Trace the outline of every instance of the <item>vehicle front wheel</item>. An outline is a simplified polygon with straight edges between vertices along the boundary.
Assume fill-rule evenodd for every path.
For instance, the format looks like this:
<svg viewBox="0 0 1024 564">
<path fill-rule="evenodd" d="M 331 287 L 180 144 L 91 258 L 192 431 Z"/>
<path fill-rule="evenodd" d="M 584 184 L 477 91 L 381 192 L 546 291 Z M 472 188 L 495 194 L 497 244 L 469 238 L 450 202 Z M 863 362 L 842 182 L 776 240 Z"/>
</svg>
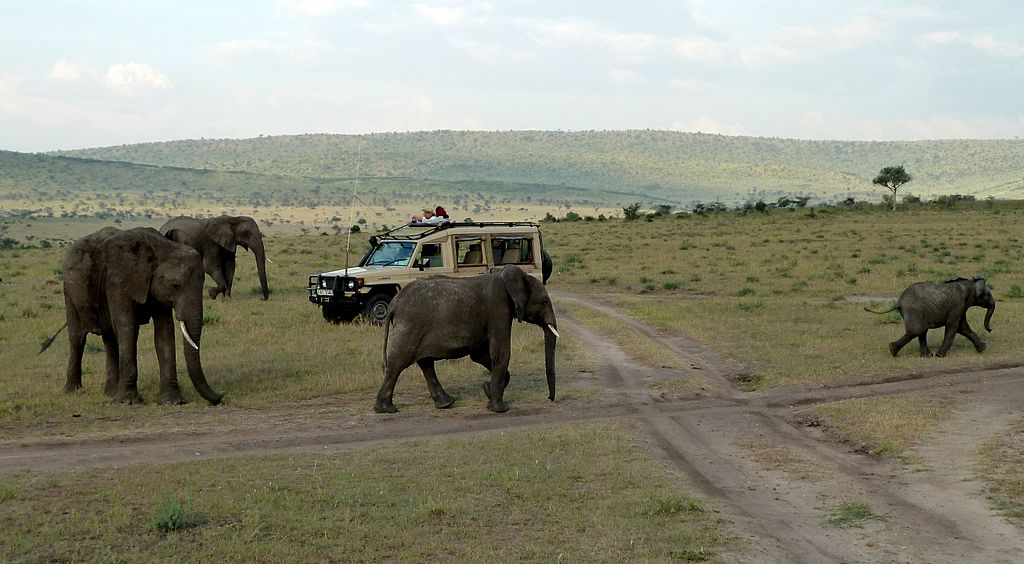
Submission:
<svg viewBox="0 0 1024 564">
<path fill-rule="evenodd" d="M 382 293 L 376 293 L 369 296 L 366 301 L 363 308 L 363 316 L 370 322 L 379 325 L 383 325 L 386 316 L 388 312 L 388 307 L 391 300 L 392 296 Z"/>
<path fill-rule="evenodd" d="M 336 324 L 346 322 L 350 322 L 361 312 L 354 308 L 328 304 L 322 305 L 322 314 L 325 320 L 331 323 Z"/>
</svg>

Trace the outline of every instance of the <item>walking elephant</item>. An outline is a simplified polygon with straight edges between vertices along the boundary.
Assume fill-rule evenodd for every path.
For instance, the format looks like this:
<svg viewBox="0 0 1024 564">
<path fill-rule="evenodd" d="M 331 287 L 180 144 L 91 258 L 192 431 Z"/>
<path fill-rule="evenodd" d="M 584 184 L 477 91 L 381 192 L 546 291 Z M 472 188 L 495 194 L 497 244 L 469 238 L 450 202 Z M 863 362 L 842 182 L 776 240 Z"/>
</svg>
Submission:
<svg viewBox="0 0 1024 564">
<path fill-rule="evenodd" d="M 510 378 L 508 368 L 510 357 L 512 321 L 528 322 L 542 327 L 545 335 L 545 362 L 550 401 L 555 397 L 555 347 L 558 336 L 556 318 L 547 292 L 542 283 L 516 266 L 510 265 L 483 275 L 467 278 L 433 276 L 416 280 L 404 287 L 392 301 L 384 323 L 384 381 L 376 397 L 374 408 L 377 413 L 397 412 L 393 402 L 393 392 L 401 371 L 414 363 L 418 364 L 424 375 L 430 395 L 438 408 L 449 408 L 456 399 L 447 394 L 437 379 L 434 362 L 440 359 L 455 359 L 467 356 L 491 372 L 490 383 L 483 386 L 489 400 L 488 408 L 495 412 L 504 412 L 509 409 L 502 397 Z"/>
<path fill-rule="evenodd" d="M 926 337 L 928 329 L 945 327 L 944 339 L 936 355 L 941 357 L 947 354 L 957 333 L 968 338 L 980 354 L 987 347 L 968 324 L 966 312 L 971 307 L 983 307 L 987 309 L 984 321 L 986 331 L 991 332 L 990 321 L 995 309 L 995 301 L 983 278 L 977 277 L 972 279 L 958 278 L 949 280 L 944 283 L 914 283 L 902 293 L 893 307 L 884 311 L 874 311 L 865 307 L 866 311 L 882 314 L 898 310 L 904 319 L 905 334 L 899 339 L 889 344 L 890 353 L 895 357 L 903 347 L 916 337 L 919 342 L 921 356 L 931 356 Z"/>
<path fill-rule="evenodd" d="M 199 349 L 202 331 L 204 274 L 199 254 L 188 246 L 170 241 L 153 228 L 136 228 L 124 231 L 110 226 L 74 242 L 64 260 L 64 291 L 68 334 L 70 347 L 65 392 L 74 392 L 82 387 L 82 357 L 88 332 L 101 335 L 106 353 L 106 394 L 126 403 L 139 403 L 143 401 L 137 389 L 137 345 L 139 326 L 153 321 L 155 346 L 160 370 L 160 389 L 157 399 L 160 403 L 185 404 L 176 376 L 175 338 L 172 314 L 176 315 L 186 341 L 183 346 L 188 373 L 198 393 L 211 404 L 219 404 L 222 398 L 207 382 L 201 365 Z"/>
<path fill-rule="evenodd" d="M 200 219 L 184 216 L 177 217 L 164 224 L 160 229 L 168 238 L 187 245 L 198 251 L 202 258 L 204 270 L 214 281 L 216 286 L 208 291 L 213 300 L 221 293 L 230 298 L 236 263 L 236 250 L 239 245 L 247 250 L 251 250 L 255 256 L 262 293 L 262 299 L 266 300 L 270 297 L 266 274 L 266 256 L 262 234 L 255 220 L 246 216 L 223 216 L 207 219 Z"/>
</svg>

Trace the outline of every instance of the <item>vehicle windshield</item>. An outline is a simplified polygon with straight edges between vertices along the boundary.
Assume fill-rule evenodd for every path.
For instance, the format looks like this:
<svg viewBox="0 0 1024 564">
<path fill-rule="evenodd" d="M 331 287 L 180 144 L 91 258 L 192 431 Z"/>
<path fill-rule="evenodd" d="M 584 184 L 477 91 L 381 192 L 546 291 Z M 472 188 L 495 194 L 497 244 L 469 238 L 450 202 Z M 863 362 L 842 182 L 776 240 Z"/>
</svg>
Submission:
<svg viewBox="0 0 1024 564">
<path fill-rule="evenodd" d="M 381 243 L 377 246 L 367 260 L 365 265 L 370 266 L 407 266 L 416 246 L 415 242 L 405 242 L 391 241 Z"/>
</svg>

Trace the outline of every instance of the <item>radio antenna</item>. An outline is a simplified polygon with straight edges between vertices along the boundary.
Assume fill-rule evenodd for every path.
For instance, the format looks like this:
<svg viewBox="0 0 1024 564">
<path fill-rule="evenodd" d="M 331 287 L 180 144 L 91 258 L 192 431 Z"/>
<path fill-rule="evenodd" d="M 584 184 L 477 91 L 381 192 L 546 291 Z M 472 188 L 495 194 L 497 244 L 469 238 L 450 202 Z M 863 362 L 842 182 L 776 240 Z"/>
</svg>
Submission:
<svg viewBox="0 0 1024 564">
<path fill-rule="evenodd" d="M 361 141 L 357 146 L 356 177 L 350 196 L 350 217 L 346 244 L 345 267 L 345 276 L 348 276 L 349 262 L 349 257 L 351 246 L 351 237 L 353 224 L 355 192 L 359 185 L 360 179 L 361 151 L 362 144 Z"/>
</svg>

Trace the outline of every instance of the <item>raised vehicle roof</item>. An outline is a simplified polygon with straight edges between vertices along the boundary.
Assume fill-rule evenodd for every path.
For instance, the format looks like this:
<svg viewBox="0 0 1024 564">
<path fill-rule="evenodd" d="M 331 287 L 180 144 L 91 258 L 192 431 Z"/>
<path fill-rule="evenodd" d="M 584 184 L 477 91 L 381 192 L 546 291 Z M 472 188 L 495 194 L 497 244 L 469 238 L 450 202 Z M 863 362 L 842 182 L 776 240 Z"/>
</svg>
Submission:
<svg viewBox="0 0 1024 564">
<path fill-rule="evenodd" d="M 378 240 L 416 240 L 441 231 L 459 228 L 461 232 L 470 231 L 474 228 L 485 232 L 489 229 L 523 227 L 539 228 L 539 224 L 532 222 L 448 222 L 437 224 L 409 223 L 375 235 Z"/>
</svg>

